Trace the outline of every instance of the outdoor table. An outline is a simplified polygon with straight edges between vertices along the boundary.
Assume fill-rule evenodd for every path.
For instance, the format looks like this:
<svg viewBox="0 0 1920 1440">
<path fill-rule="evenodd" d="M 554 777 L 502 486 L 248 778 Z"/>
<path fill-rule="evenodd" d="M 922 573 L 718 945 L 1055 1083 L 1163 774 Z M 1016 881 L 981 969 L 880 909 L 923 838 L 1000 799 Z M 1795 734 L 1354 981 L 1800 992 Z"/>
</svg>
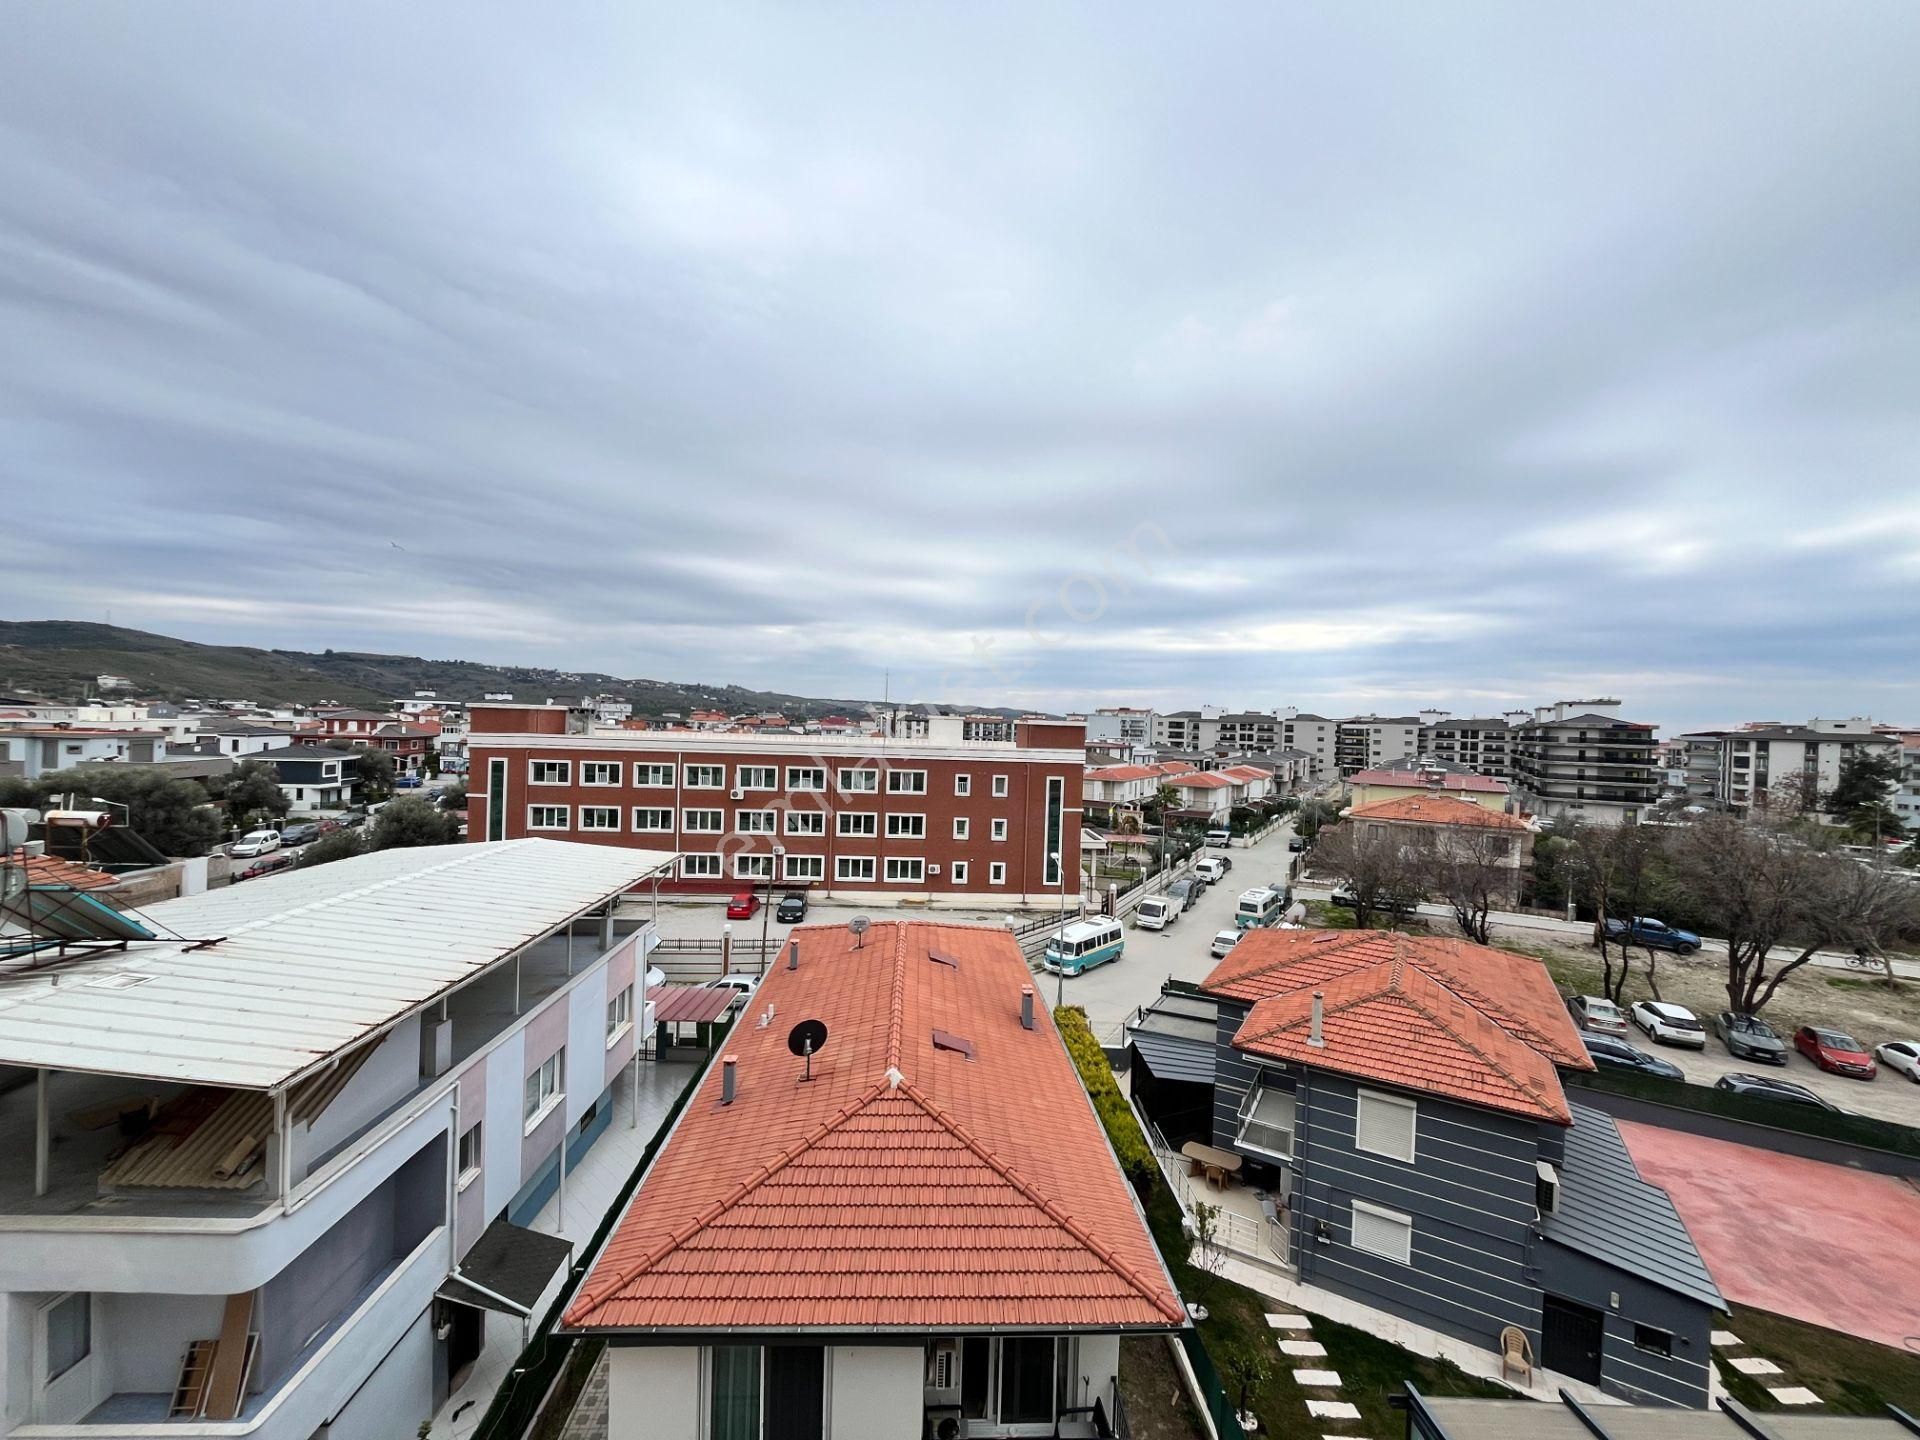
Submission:
<svg viewBox="0 0 1920 1440">
<path fill-rule="evenodd" d="M 1196 1141 L 1189 1141 L 1182 1146 L 1180 1153 L 1204 1174 L 1208 1182 L 1218 1188 L 1223 1187 L 1227 1179 L 1237 1174 L 1242 1164 L 1242 1156 Z"/>
</svg>

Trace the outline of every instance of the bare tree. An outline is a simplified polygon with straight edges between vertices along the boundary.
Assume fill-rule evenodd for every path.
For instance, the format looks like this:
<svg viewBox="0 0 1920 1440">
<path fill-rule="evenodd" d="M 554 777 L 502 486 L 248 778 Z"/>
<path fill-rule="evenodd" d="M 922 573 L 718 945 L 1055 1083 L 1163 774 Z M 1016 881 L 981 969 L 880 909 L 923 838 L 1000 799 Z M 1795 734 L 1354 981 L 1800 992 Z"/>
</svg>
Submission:
<svg viewBox="0 0 1920 1440">
<path fill-rule="evenodd" d="M 1731 1009 L 1756 1014 L 1773 999 L 1784 980 L 1826 948 L 1877 950 L 1920 929 L 1920 888 L 1884 862 L 1867 863 L 1766 824 L 1717 815 L 1683 831 L 1675 855 L 1677 870 L 1708 916 L 1708 925 L 1724 934 L 1728 943 L 1727 996 Z"/>
<path fill-rule="evenodd" d="M 1620 1003 L 1630 971 L 1633 918 L 1643 912 L 1653 888 L 1654 873 L 1660 858 L 1665 831 L 1637 825 L 1601 826 L 1577 825 L 1570 834 L 1569 883 L 1577 897 L 1585 899 L 1595 910 L 1594 940 L 1602 959 L 1602 991 L 1605 998 Z M 1650 991 L 1658 998 L 1655 952 L 1644 946 Z M 1616 918 L 1625 922 L 1616 938 L 1609 934 L 1608 922 Z M 1609 943 L 1620 947 L 1617 971 Z"/>
<path fill-rule="evenodd" d="M 1511 831 L 1479 826 L 1448 826 L 1445 833 L 1440 834 L 1426 857 L 1424 890 L 1448 904 L 1463 935 L 1481 945 L 1489 944 L 1490 914 L 1497 906 L 1514 904 L 1518 871 L 1510 862 L 1514 845 L 1524 843 Z"/>
<path fill-rule="evenodd" d="M 1353 901 L 1356 929 L 1370 929 L 1374 916 L 1409 911 L 1422 899 L 1428 855 L 1420 848 L 1409 844 L 1388 827 L 1349 821 L 1322 831 L 1314 853 L 1314 864 L 1338 878 Z"/>
</svg>

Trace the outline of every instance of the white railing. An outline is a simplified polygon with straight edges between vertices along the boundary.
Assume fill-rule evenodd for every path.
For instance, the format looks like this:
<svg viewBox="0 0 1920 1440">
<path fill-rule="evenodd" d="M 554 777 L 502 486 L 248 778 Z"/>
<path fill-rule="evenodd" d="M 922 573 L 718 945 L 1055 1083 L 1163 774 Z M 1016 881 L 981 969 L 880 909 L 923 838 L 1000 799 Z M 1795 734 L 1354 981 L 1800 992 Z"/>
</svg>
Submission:
<svg viewBox="0 0 1920 1440">
<path fill-rule="evenodd" d="M 1204 1203 L 1215 1209 L 1214 1236 L 1220 1248 L 1263 1263 L 1289 1266 L 1287 1226 L 1284 1219 L 1254 1219 L 1210 1198 L 1205 1185 L 1196 1185 L 1185 1158 L 1172 1149 L 1154 1123 L 1141 1112 L 1136 1101 L 1129 1100 L 1169 1188 L 1180 1207 L 1191 1234 L 1196 1204 Z"/>
</svg>

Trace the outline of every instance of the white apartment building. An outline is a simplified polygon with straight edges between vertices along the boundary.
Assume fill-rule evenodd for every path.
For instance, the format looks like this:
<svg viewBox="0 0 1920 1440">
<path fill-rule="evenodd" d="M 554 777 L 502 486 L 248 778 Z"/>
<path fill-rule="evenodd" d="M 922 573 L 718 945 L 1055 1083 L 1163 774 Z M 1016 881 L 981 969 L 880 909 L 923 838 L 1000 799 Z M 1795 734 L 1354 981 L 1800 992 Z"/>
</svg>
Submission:
<svg viewBox="0 0 1920 1440">
<path fill-rule="evenodd" d="M 0 1339 L 0 1426 L 11 1440 L 157 1440 L 185 1435 L 294 1440 L 394 1440 L 411 1435 L 468 1377 L 486 1346 L 518 1346 L 565 1282 L 568 1243 L 524 1228 L 575 1164 L 608 1125 L 617 1083 L 646 1088 L 657 1121 L 693 1068 L 629 1066 L 650 1016 L 643 993 L 652 925 L 618 931 L 613 903 L 671 862 L 671 855 L 538 839 L 384 851 L 125 912 L 98 911 L 99 942 L 16 952 L 0 1015 Z"/>
<path fill-rule="evenodd" d="M 1900 786 L 1892 801 L 1893 808 L 1909 830 L 1920 830 L 1920 732 L 1910 731 L 1898 736 L 1902 744 L 1901 760 L 1902 764 Z"/>
<path fill-rule="evenodd" d="M 1334 756 L 1339 775 L 1346 777 L 1363 770 L 1373 769 L 1418 756 L 1421 750 L 1422 725 L 1418 716 L 1386 717 L 1368 715 L 1335 721 Z"/>
<path fill-rule="evenodd" d="M 1880 730 L 1865 716 L 1840 720 L 1811 719 L 1805 726 L 1754 724 L 1737 730 L 1690 733 L 1679 738 L 1684 746 L 1687 797 L 1691 803 L 1722 807 L 1744 813 L 1778 803 L 1788 781 L 1801 792 L 1800 801 L 1828 793 L 1838 783 L 1843 764 L 1855 753 L 1870 752 L 1898 758 L 1902 752 L 1902 736 Z M 1888 797 L 1898 809 L 1898 794 Z"/>
<path fill-rule="evenodd" d="M 1088 744 L 1111 744 L 1122 743 L 1149 748 L 1154 742 L 1156 714 L 1150 709 L 1122 707 L 1109 707 L 1096 710 L 1086 718 Z"/>
</svg>

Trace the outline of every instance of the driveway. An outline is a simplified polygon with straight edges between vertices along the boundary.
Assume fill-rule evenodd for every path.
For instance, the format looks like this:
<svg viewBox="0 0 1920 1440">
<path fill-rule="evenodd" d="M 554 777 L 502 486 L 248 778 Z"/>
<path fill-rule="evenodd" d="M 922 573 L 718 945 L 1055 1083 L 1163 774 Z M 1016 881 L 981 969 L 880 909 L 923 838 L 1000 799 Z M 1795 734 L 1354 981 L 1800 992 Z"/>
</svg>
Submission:
<svg viewBox="0 0 1920 1440">
<path fill-rule="evenodd" d="M 1641 1176 L 1667 1190 L 1720 1288 L 1729 1300 L 1900 1348 L 1920 1327 L 1911 1302 L 1920 1292 L 1920 1188 L 1907 1181 L 1622 1120 L 1618 1126 Z"/>
</svg>

